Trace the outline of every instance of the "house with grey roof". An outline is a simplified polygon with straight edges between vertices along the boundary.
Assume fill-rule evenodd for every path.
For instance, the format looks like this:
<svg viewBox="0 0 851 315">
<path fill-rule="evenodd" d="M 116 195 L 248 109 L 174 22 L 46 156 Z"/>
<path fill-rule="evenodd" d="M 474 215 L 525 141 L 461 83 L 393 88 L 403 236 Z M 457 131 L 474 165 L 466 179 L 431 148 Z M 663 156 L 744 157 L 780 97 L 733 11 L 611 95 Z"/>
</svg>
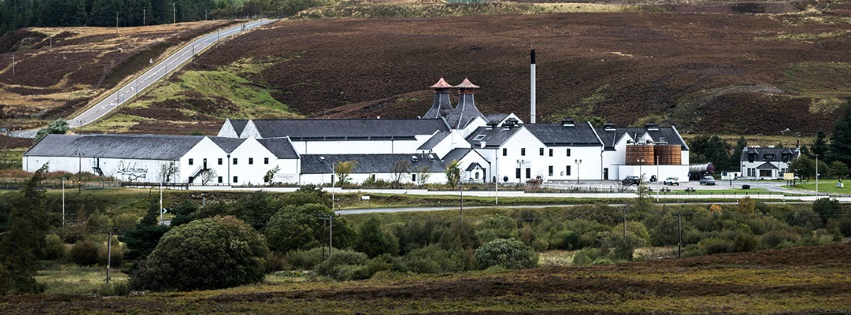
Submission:
<svg viewBox="0 0 851 315">
<path fill-rule="evenodd" d="M 801 154 L 799 148 L 784 148 L 766 147 L 750 146 L 744 148 L 740 155 L 741 173 L 746 179 L 782 179 L 785 173 L 789 172 L 789 164 L 795 159 L 800 158 Z"/>
</svg>

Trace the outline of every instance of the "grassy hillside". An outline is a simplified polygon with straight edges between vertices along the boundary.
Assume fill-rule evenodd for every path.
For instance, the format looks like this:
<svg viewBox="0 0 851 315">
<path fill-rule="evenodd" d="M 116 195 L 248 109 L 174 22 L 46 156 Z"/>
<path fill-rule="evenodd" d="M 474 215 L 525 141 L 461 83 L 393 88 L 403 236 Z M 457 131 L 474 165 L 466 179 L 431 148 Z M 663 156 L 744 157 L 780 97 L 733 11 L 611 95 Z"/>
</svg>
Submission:
<svg viewBox="0 0 851 315">
<path fill-rule="evenodd" d="M 482 88 L 477 91 L 477 105 L 484 113 L 513 112 L 529 120 L 529 48 L 533 46 L 538 52 L 538 121 L 558 121 L 567 115 L 580 120 L 609 121 L 622 125 L 638 125 L 651 121 L 674 125 L 684 133 L 716 133 L 758 135 L 810 135 L 819 130 L 829 130 L 837 109 L 851 93 L 851 20 L 842 3 L 834 3 L 827 12 L 813 10 L 792 14 L 704 14 L 680 13 L 690 6 L 676 5 L 657 10 L 620 8 L 614 12 L 451 16 L 447 17 L 296 20 L 284 20 L 264 29 L 241 36 L 198 58 L 174 83 L 198 71 L 222 71 L 245 59 L 271 61 L 260 71 L 247 75 L 229 72 L 268 89 L 270 97 L 297 115 L 320 117 L 359 117 L 414 118 L 425 113 L 431 104 L 432 93 L 428 87 L 443 76 L 453 85 L 467 77 Z M 375 11 L 376 4 L 341 3 L 335 6 L 302 12 L 325 12 L 316 16 L 409 16 L 405 13 Z M 223 108 L 215 117 L 243 117 L 245 110 Z M 121 112 L 147 119 L 156 117 L 129 108 Z M 527 4 L 487 4 L 463 8 L 518 6 Z M 726 3 L 727 13 L 749 11 Z M 339 9 L 349 13 L 326 13 Z M 702 4 L 705 10 L 718 7 Z M 223 99 L 218 106 L 227 107 Z"/>
</svg>

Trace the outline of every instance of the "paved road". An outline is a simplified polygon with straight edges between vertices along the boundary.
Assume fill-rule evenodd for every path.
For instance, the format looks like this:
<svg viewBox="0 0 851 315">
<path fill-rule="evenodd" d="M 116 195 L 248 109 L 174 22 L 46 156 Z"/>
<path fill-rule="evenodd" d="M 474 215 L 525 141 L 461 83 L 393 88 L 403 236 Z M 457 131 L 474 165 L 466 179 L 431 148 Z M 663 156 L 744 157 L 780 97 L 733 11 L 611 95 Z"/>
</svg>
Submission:
<svg viewBox="0 0 851 315">
<path fill-rule="evenodd" d="M 67 120 L 70 128 L 78 128 L 94 122 L 125 103 L 157 81 L 163 78 L 171 71 L 187 62 L 191 58 L 220 40 L 275 21 L 268 19 L 261 19 L 236 26 L 232 28 L 211 33 L 190 43 L 175 53 L 162 60 L 131 82 L 120 88 L 78 116 Z M 11 136 L 25 138 L 33 138 L 38 130 L 24 130 L 10 133 Z"/>
</svg>

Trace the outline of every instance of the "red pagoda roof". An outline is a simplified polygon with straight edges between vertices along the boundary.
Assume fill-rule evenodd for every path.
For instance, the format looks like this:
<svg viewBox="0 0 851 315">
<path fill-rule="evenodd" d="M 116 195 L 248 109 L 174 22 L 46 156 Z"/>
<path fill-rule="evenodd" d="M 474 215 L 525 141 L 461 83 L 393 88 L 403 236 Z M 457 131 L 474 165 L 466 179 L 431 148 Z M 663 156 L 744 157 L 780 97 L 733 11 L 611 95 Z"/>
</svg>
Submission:
<svg viewBox="0 0 851 315">
<path fill-rule="evenodd" d="M 433 85 L 432 84 L 431 88 L 436 89 L 445 89 L 452 88 L 452 86 L 445 81 L 444 78 L 441 77 L 439 81 Z"/>
<path fill-rule="evenodd" d="M 458 85 L 455 86 L 455 88 L 468 89 L 475 89 L 480 87 L 478 86 L 473 84 L 467 79 L 469 78 L 465 78 L 463 82 Z"/>
</svg>

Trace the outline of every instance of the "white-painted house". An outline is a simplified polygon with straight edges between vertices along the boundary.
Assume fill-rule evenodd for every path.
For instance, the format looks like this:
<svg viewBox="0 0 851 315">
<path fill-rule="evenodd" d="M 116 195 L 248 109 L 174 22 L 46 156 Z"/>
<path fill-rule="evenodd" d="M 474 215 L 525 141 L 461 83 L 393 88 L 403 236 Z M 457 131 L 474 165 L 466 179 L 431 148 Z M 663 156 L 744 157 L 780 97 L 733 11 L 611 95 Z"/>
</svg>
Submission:
<svg viewBox="0 0 851 315">
<path fill-rule="evenodd" d="M 745 147 L 741 153 L 740 158 L 742 176 L 749 179 L 782 179 L 784 174 L 788 171 L 790 162 L 800 157 L 801 153 L 798 148 L 750 147 Z"/>
</svg>

